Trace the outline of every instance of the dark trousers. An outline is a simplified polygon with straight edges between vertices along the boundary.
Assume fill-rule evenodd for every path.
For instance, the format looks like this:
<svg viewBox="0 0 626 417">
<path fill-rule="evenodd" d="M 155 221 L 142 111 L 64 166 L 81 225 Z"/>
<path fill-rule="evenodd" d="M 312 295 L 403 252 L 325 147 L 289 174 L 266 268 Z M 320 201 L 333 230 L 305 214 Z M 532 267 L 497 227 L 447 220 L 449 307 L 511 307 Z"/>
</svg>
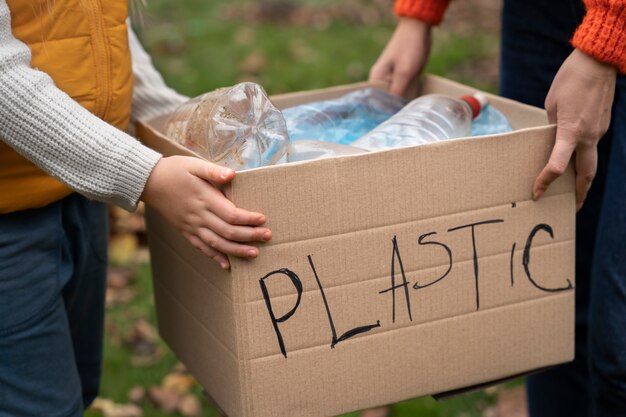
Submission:
<svg viewBox="0 0 626 417">
<path fill-rule="evenodd" d="M 626 416 L 626 79 L 622 75 L 618 80 L 610 129 L 599 144 L 598 172 L 584 206 L 577 216 L 576 236 L 576 361 L 527 378 L 527 385 L 531 417 L 575 417 L 580 416 L 613 417 Z M 573 50 L 569 41 L 585 14 L 582 2 L 575 0 L 506 0 L 503 11 L 501 75 L 501 95 L 542 108 L 552 81 L 561 64 Z"/>
<path fill-rule="evenodd" d="M 48 416 L 53 417 L 78 417 L 83 415 L 83 410 L 97 395 L 101 370 L 107 242 L 108 236 L 106 206 L 75 194 L 42 208 L 0 215 L 0 417 Z"/>
</svg>

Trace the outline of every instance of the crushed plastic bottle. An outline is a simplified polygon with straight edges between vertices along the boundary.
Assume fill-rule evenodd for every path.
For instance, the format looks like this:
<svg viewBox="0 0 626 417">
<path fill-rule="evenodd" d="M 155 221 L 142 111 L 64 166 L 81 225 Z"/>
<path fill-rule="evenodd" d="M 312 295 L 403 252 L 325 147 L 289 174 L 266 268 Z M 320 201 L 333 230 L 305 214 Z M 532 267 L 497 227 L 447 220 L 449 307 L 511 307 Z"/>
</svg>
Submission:
<svg viewBox="0 0 626 417">
<path fill-rule="evenodd" d="M 318 140 L 340 144 L 348 145 L 373 129 L 401 109 L 408 102 L 404 99 L 376 88 L 367 88 L 352 92 L 335 99 L 315 102 L 297 106 L 283 110 L 283 114 L 286 120 L 288 132 L 292 141 L 305 140 Z"/>
<path fill-rule="evenodd" d="M 258 84 L 247 82 L 228 88 L 218 89 L 195 98 L 183 104 L 171 115 L 166 124 L 166 135 L 171 139 L 194 151 L 214 163 L 237 170 L 241 170 L 274 164 L 286 154 L 289 142 L 285 120 L 280 112 L 271 102 L 263 88 Z"/>
<path fill-rule="evenodd" d="M 354 155 L 364 153 L 369 151 L 357 147 L 315 140 L 299 140 L 291 142 L 288 149 L 286 162 L 292 162 L 319 159 L 336 156 Z"/>
<path fill-rule="evenodd" d="M 438 94 L 425 95 L 414 100 L 393 116 L 353 143 L 354 146 L 369 150 L 378 150 L 423 144 L 442 140 L 470 136 L 472 121 L 487 103 L 487 97 L 483 94 L 478 93 L 472 96 L 464 96 L 460 99 Z"/>
<path fill-rule="evenodd" d="M 508 132 L 513 130 L 506 116 L 500 112 L 497 108 L 491 105 L 487 104 L 481 111 L 479 115 L 472 121 L 471 136 L 475 136 L 495 134 Z"/>
</svg>

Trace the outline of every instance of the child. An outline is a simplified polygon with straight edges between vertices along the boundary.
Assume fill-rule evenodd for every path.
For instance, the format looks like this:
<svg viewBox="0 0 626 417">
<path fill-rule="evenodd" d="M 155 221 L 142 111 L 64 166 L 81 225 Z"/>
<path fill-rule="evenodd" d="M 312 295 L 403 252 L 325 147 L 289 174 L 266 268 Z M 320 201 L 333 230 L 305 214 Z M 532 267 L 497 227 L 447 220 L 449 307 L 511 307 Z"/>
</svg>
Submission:
<svg viewBox="0 0 626 417">
<path fill-rule="evenodd" d="M 127 0 L 0 0 L 0 416 L 80 416 L 97 394 L 101 365 L 107 235 L 105 202 L 133 210 L 141 199 L 174 224 L 191 243 L 226 269 L 229 265 L 226 255 L 253 258 L 259 251 L 245 242 L 270 240 L 271 232 L 264 226 L 265 216 L 235 207 L 216 187 L 232 180 L 235 172 L 192 157 L 162 157 L 125 133 L 131 117 L 143 120 L 172 110 L 186 99 L 166 87 L 127 24 Z"/>
</svg>

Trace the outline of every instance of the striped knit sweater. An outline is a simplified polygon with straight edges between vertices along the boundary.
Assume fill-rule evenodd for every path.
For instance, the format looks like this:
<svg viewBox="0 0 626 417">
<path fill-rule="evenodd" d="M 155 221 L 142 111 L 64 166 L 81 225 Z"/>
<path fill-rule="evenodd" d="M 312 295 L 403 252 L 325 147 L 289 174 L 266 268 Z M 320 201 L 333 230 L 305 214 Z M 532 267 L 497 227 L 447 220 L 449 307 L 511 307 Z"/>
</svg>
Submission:
<svg viewBox="0 0 626 417">
<path fill-rule="evenodd" d="M 571 41 L 573 46 L 600 61 L 615 66 L 620 73 L 626 73 L 626 0 L 584 0 L 587 12 L 581 24 L 576 31 Z M 395 5 L 396 15 L 416 18 L 435 25 L 440 23 L 450 0 L 396 0 Z"/>
<path fill-rule="evenodd" d="M 5 0 L 0 0 L 0 138 L 49 174 L 88 198 L 118 205 L 132 211 L 136 206 L 151 172 L 161 155 L 144 146 L 134 138 L 103 121 L 86 110 L 58 88 L 47 74 L 30 67 L 31 54 L 28 46 L 15 38 L 11 33 L 10 13 Z M 188 99 L 167 87 L 133 32 L 129 28 L 129 37 L 134 79 L 133 106 L 133 120 L 144 120 L 170 111 Z"/>
</svg>

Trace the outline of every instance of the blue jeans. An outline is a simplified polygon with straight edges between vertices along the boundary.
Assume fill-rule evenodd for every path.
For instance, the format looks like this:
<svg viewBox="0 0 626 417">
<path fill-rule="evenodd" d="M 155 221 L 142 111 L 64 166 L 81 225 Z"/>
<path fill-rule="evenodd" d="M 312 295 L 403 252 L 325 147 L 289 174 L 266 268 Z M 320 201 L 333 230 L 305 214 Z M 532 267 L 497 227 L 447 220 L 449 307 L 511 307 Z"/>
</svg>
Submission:
<svg viewBox="0 0 626 417">
<path fill-rule="evenodd" d="M 83 416 L 83 409 L 97 396 L 101 365 L 107 240 L 108 236 L 106 207 L 75 194 L 43 208 L 0 215 L 0 417 L 45 416 L 74 417 Z"/>
<path fill-rule="evenodd" d="M 577 214 L 576 248 L 576 361 L 529 377 L 527 383 L 530 413 L 532 417 L 626 416 L 626 79 L 622 75 L 618 79 L 610 129 L 598 146 L 599 159 L 597 175 L 582 210 Z M 569 40 L 585 15 L 581 0 L 505 0 L 503 12 L 501 75 L 501 91 L 502 95 L 542 108 L 551 83 L 561 64 L 572 51 Z"/>
</svg>

